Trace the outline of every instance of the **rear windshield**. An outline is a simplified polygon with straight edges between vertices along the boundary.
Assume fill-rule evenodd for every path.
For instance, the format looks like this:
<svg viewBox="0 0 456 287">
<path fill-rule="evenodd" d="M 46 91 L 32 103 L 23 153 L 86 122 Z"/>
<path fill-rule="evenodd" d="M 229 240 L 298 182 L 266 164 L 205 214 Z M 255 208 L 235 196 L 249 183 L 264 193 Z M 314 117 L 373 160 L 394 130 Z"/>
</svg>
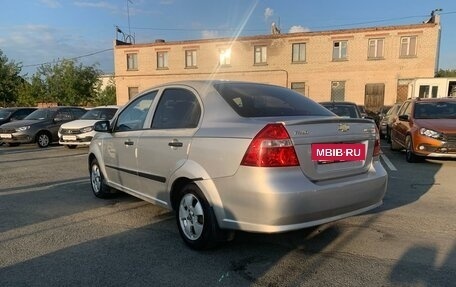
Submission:
<svg viewBox="0 0 456 287">
<path fill-rule="evenodd" d="M 261 84 L 247 83 L 220 83 L 213 86 L 224 99 L 233 109 L 236 113 L 243 117 L 269 117 L 292 116 L 332 116 L 334 115 L 315 102 L 301 94 L 286 88 L 275 86 Z"/>
<path fill-rule="evenodd" d="M 337 104 L 330 103 L 332 104 L 322 104 L 323 106 L 332 112 L 341 117 L 354 118 L 361 118 L 361 116 L 357 107 L 358 106 L 347 104 Z"/>
<path fill-rule="evenodd" d="M 415 103 L 414 114 L 414 119 L 456 119 L 456 102 L 452 101 L 448 102 L 441 101 L 443 102 L 420 102 Z"/>
<path fill-rule="evenodd" d="M 115 114 L 117 110 L 117 108 L 95 108 L 86 112 L 80 119 L 91 120 L 108 120 L 112 119 Z"/>
</svg>

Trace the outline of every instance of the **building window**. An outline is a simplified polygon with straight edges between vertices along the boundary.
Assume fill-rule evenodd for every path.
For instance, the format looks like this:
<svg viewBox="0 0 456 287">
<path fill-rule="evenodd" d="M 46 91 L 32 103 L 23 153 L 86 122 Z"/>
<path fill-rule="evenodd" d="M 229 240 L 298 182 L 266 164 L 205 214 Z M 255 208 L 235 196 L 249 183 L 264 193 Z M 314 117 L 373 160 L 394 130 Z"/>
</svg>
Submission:
<svg viewBox="0 0 456 287">
<path fill-rule="evenodd" d="M 166 51 L 159 51 L 161 52 L 157 52 L 157 68 L 160 69 L 167 69 L 168 67 L 168 52 Z"/>
<path fill-rule="evenodd" d="M 344 101 L 345 99 L 345 81 L 335 81 L 331 82 L 331 101 Z"/>
<path fill-rule="evenodd" d="M 186 63 L 185 61 L 186 68 L 195 68 L 197 65 L 197 54 L 196 50 L 187 50 L 185 51 L 186 59 Z"/>
<path fill-rule="evenodd" d="M 337 41 L 333 43 L 333 60 L 345 60 L 347 57 L 347 41 Z"/>
<path fill-rule="evenodd" d="M 255 46 L 254 49 L 254 64 L 266 64 L 267 62 L 267 47 L 265 46 Z"/>
<path fill-rule="evenodd" d="M 229 66 L 231 63 L 231 49 L 221 49 L 219 55 L 219 65 L 222 66 Z"/>
<path fill-rule="evenodd" d="M 305 62 L 306 60 L 306 44 L 304 43 L 296 43 L 292 45 L 292 61 L 293 63 L 300 62 Z"/>
<path fill-rule="evenodd" d="M 305 82 L 292 82 L 291 85 L 291 89 L 304 95 L 305 95 Z"/>
<path fill-rule="evenodd" d="M 416 36 L 408 36 L 406 37 L 401 37 L 401 45 L 400 56 L 403 57 L 412 57 L 416 56 L 417 38 Z"/>
<path fill-rule="evenodd" d="M 138 70 L 138 66 L 137 53 L 130 53 L 126 55 L 127 59 L 127 70 Z"/>
<path fill-rule="evenodd" d="M 371 59 L 380 59 L 384 57 L 383 51 L 384 43 L 384 39 L 369 39 L 368 46 L 368 58 Z"/>
<path fill-rule="evenodd" d="M 135 97 L 139 92 L 139 88 L 137 87 L 128 87 L 128 98 L 129 100 Z"/>
</svg>

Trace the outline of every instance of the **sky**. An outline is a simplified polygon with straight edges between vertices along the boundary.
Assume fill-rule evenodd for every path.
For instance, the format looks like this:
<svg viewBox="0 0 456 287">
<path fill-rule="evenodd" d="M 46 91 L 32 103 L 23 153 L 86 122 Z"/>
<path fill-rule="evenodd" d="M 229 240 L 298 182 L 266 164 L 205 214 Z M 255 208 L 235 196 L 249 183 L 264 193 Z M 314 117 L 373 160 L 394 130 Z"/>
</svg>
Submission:
<svg viewBox="0 0 456 287">
<path fill-rule="evenodd" d="M 159 39 L 174 41 L 270 34 L 272 21 L 276 23 L 282 33 L 306 31 L 319 31 L 410 24 L 417 24 L 429 19 L 431 11 L 440 9 L 442 31 L 439 69 L 456 69 L 456 0 L 385 0 L 381 1 L 351 0 L 344 1 L 332 0 L 172 0 L 0 0 L 0 49 L 9 60 L 22 65 L 22 75 L 26 77 L 34 74 L 39 66 L 46 63 L 56 63 L 63 59 L 75 59 L 84 65 L 94 65 L 106 74 L 113 73 L 113 42 L 118 36 L 120 40 L 124 35 L 116 33 L 116 26 L 126 35 L 133 35 L 135 43 L 149 43 Z"/>
</svg>

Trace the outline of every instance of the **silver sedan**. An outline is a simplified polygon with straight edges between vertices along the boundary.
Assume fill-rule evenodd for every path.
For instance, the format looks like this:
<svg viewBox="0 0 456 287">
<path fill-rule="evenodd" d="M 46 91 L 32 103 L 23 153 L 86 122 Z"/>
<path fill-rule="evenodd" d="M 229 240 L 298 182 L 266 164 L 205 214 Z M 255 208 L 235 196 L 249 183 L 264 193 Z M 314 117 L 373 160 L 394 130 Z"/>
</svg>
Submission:
<svg viewBox="0 0 456 287">
<path fill-rule="evenodd" d="M 116 189 L 175 211 L 178 229 L 185 243 L 193 249 L 207 248 L 231 237 L 234 230 L 269 233 L 282 232 L 310 227 L 361 213 L 381 205 L 386 190 L 387 174 L 379 161 L 380 145 L 378 132 L 372 120 L 343 118 L 339 117 L 307 97 L 283 87 L 255 83 L 223 81 L 185 81 L 158 86 L 143 92 L 125 105 L 112 121 L 100 121 L 95 124 L 97 133 L 90 146 L 88 162 L 92 188 L 96 197 L 109 198 Z"/>
</svg>

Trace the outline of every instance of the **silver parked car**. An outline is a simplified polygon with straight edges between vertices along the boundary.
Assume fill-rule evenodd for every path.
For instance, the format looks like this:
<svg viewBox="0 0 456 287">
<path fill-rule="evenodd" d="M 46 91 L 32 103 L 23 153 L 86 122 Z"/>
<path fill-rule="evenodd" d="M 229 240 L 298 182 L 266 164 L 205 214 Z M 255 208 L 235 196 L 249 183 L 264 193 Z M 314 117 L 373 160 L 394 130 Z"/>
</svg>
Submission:
<svg viewBox="0 0 456 287">
<path fill-rule="evenodd" d="M 322 224 L 364 212 L 380 205 L 386 191 L 387 175 L 379 160 L 380 140 L 374 123 L 370 120 L 338 117 L 310 99 L 287 88 L 257 83 L 222 81 L 185 81 L 158 86 L 142 93 L 133 99 L 120 110 L 112 121 L 100 121 L 95 124 L 96 135 L 90 145 L 88 161 L 92 190 L 97 197 L 108 197 L 114 188 L 175 211 L 178 229 L 185 243 L 195 249 L 207 248 L 232 236 L 231 230 L 271 233 L 294 230 Z"/>
</svg>

